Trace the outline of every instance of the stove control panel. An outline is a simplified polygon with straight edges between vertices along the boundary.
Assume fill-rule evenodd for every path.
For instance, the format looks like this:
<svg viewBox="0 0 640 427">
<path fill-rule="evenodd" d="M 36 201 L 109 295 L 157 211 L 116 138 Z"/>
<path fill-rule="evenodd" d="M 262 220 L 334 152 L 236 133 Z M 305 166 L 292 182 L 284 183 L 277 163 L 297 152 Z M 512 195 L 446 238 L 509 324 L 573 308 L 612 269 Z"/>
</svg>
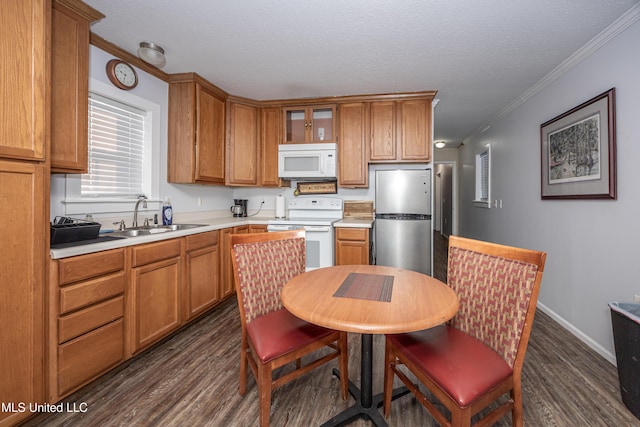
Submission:
<svg viewBox="0 0 640 427">
<path fill-rule="evenodd" d="M 321 197 L 317 198 L 297 198 L 288 200 L 288 210 L 342 210 L 343 206 L 343 200 L 340 198 L 326 198 Z"/>
</svg>

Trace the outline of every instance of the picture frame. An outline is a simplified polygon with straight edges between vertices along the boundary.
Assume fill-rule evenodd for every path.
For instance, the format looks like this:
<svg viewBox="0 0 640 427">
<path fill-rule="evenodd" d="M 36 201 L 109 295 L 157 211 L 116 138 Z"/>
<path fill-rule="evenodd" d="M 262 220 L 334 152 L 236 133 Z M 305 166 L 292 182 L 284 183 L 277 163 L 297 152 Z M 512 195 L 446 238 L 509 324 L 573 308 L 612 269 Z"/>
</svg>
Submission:
<svg viewBox="0 0 640 427">
<path fill-rule="evenodd" d="M 322 182 L 298 182 L 297 187 L 294 193 L 295 195 L 316 194 L 337 194 L 337 181 L 324 181 Z"/>
<path fill-rule="evenodd" d="M 541 155 L 541 199 L 617 199 L 616 166 L 615 87 L 544 123 L 540 127 Z"/>
</svg>

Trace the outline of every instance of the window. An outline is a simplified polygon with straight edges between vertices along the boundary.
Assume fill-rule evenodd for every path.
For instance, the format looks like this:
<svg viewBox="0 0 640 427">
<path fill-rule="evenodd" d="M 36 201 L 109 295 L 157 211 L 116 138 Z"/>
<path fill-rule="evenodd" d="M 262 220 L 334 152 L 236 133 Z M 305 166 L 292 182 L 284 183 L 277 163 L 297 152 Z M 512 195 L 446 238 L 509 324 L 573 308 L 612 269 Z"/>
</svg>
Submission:
<svg viewBox="0 0 640 427">
<path fill-rule="evenodd" d="M 143 184 L 145 121 L 146 112 L 114 100 L 91 93 L 89 101 L 89 173 L 81 176 L 81 197 L 100 197 L 111 196 L 134 197 L 144 193 Z"/>
<path fill-rule="evenodd" d="M 116 213 L 133 211 L 138 194 L 145 194 L 150 200 L 150 209 L 160 208 L 159 194 L 160 150 L 155 147 L 160 147 L 161 129 L 161 105 L 151 100 L 117 89 L 109 84 L 90 78 L 89 121 L 89 175 L 70 174 L 65 176 L 64 215 L 81 215 L 89 213 Z"/>
<path fill-rule="evenodd" d="M 491 184 L 490 179 L 491 175 L 490 171 L 491 165 L 491 147 L 488 143 L 484 148 L 484 150 L 476 154 L 476 169 L 475 176 L 476 180 L 475 193 L 474 206 L 490 208 L 491 202 Z"/>
</svg>

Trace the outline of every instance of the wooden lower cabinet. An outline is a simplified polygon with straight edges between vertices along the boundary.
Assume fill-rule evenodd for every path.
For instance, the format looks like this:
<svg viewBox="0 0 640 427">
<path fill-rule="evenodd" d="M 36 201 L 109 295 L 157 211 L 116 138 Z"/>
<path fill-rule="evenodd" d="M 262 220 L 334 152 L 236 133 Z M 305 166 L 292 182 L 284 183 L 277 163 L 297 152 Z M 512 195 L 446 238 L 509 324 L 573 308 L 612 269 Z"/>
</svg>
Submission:
<svg viewBox="0 0 640 427">
<path fill-rule="evenodd" d="M 124 322 L 122 317 L 99 328 L 82 335 L 76 338 L 58 346 L 58 387 L 60 395 L 64 395 L 87 382 L 123 361 L 124 347 Z"/>
<path fill-rule="evenodd" d="M 336 240 L 335 244 L 336 252 L 336 265 L 368 265 L 370 256 L 369 246 L 370 242 L 370 229 L 366 228 L 336 228 Z"/>
<path fill-rule="evenodd" d="M 181 323 L 180 293 L 181 279 L 181 238 L 132 247 L 132 265 L 131 280 L 129 292 L 129 319 L 130 353 L 134 354 L 154 343 L 179 327 Z"/>
<path fill-rule="evenodd" d="M 267 232 L 267 225 L 261 224 L 251 224 L 249 227 L 249 233 L 256 233 Z"/>
<path fill-rule="evenodd" d="M 49 401 L 57 401 L 84 385 L 123 361 L 125 357 L 125 332 L 124 328 L 125 296 L 127 277 L 125 269 L 125 249 L 116 249 L 58 260 L 52 260 L 50 264 L 50 278 L 51 284 L 49 294 L 50 308 L 49 329 L 50 342 L 49 349 L 49 383 L 48 396 Z"/>
<path fill-rule="evenodd" d="M 44 394 L 43 367 L 45 326 L 44 315 L 46 248 L 48 238 L 46 234 L 48 217 L 48 196 L 45 190 L 45 181 L 48 177 L 48 169 L 36 163 L 0 160 L 0 214 L 4 219 L 0 224 L 0 321 L 0 396 L 2 403 L 19 402 L 41 402 Z M 0 426 L 12 425 L 27 417 L 28 413 L 0 411 Z M 9 119 L 4 126 L 12 124 Z"/>
<path fill-rule="evenodd" d="M 214 305 L 220 300 L 220 280 L 219 265 L 220 261 L 219 246 L 219 231 L 209 232 L 186 236 L 185 281 L 186 320 L 190 320 Z"/>
<path fill-rule="evenodd" d="M 222 243 L 220 254 L 221 275 L 220 284 L 221 294 L 221 298 L 224 299 L 235 293 L 235 284 L 233 268 L 231 259 L 230 234 L 245 234 L 251 232 L 249 228 L 255 225 L 244 225 L 231 228 L 228 228 L 219 230 L 220 234 L 220 240 Z"/>
<path fill-rule="evenodd" d="M 48 314 L 47 331 L 49 338 L 47 349 L 47 385 L 44 400 L 54 404 L 124 361 L 148 348 L 189 321 L 204 313 L 235 292 L 233 280 L 224 280 L 233 277 L 228 236 L 232 233 L 242 233 L 266 231 L 266 225 L 245 225 L 231 228 L 194 234 L 188 236 L 50 261 L 49 266 Z M 28 398 L 24 393 L 17 401 L 42 401 L 40 397 Z M 3 351 L 3 360 L 7 360 Z"/>
</svg>

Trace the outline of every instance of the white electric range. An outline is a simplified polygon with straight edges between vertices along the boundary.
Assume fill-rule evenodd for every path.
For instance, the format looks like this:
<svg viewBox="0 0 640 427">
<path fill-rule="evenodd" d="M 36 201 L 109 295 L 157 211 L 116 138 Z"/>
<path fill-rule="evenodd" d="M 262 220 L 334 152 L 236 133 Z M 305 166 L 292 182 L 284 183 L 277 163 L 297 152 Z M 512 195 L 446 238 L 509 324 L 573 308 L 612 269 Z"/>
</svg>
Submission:
<svg viewBox="0 0 640 427">
<path fill-rule="evenodd" d="M 342 218 L 343 212 L 343 202 L 342 198 L 314 197 L 299 197 L 288 200 L 287 206 L 289 215 L 285 218 L 268 221 L 268 232 L 281 231 L 304 228 L 306 232 L 306 271 L 334 265 L 334 246 L 334 228 L 332 224 Z"/>
</svg>

